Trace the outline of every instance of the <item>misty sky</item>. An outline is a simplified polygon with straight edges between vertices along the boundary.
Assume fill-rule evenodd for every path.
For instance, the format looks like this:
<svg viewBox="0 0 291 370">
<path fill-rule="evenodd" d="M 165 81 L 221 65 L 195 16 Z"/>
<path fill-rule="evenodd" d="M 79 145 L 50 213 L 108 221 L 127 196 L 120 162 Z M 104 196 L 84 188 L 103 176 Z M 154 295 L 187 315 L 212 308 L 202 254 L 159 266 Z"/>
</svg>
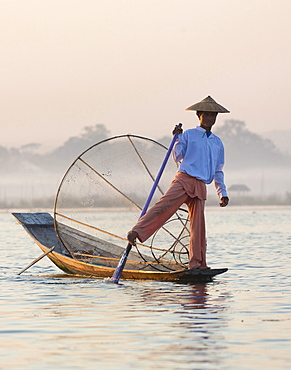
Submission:
<svg viewBox="0 0 291 370">
<path fill-rule="evenodd" d="M 79 135 L 85 125 L 104 124 L 114 135 L 130 133 L 155 138 L 170 134 L 175 123 L 183 122 L 185 129 L 196 125 L 197 120 L 194 112 L 185 112 L 185 108 L 209 95 L 232 112 L 218 116 L 217 125 L 230 118 L 244 120 L 249 130 L 259 133 L 275 129 L 291 129 L 290 121 L 291 43 L 291 0 L 206 0 L 0 0 L 0 38 L 1 42 L 0 75 L 0 87 L 1 101 L 0 109 L 1 135 L 0 145 L 10 147 L 34 142 L 43 143 L 47 149 L 62 144 L 68 137 Z"/>
</svg>

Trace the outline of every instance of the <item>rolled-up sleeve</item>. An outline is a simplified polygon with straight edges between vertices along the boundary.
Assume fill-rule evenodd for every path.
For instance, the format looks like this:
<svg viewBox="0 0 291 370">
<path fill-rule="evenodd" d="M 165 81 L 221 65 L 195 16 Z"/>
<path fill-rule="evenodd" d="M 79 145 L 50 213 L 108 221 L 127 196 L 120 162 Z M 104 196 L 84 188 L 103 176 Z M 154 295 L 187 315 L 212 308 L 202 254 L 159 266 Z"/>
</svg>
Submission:
<svg viewBox="0 0 291 370">
<path fill-rule="evenodd" d="M 218 161 L 215 172 L 214 177 L 214 183 L 217 193 L 218 194 L 220 198 L 228 196 L 224 180 L 224 174 L 223 170 L 224 162 L 224 149 L 223 145 L 222 145 L 219 156 Z"/>
</svg>

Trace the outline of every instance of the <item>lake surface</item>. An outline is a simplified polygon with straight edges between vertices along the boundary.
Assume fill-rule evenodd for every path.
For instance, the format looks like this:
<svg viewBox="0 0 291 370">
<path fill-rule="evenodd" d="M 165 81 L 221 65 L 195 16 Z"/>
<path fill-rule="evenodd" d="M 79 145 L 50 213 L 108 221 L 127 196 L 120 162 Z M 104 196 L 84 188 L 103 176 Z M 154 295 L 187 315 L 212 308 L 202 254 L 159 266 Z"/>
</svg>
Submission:
<svg viewBox="0 0 291 370">
<path fill-rule="evenodd" d="M 0 280 L 1 284 L 0 307 L 0 369 L 184 369 L 291 369 L 291 208 L 259 208 L 207 208 L 208 242 L 208 264 L 212 267 L 228 267 L 229 271 L 209 283 L 184 285 L 174 283 L 125 281 L 117 285 L 94 279 L 69 278 L 54 266 L 48 259 L 44 259 L 19 276 L 18 272 L 42 253 L 8 211 L 0 213 L 1 234 L 0 245 Z"/>
</svg>

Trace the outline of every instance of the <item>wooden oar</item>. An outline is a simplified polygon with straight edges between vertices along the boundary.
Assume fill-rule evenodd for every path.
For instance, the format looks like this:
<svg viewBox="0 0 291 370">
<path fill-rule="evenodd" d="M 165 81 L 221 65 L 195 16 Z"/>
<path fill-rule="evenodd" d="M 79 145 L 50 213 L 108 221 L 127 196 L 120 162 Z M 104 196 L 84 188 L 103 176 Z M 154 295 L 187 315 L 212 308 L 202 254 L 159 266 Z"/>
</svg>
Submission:
<svg viewBox="0 0 291 370">
<path fill-rule="evenodd" d="M 177 138 L 178 134 L 175 134 L 168 149 L 165 157 L 161 167 L 158 173 L 146 202 L 139 217 L 140 218 L 146 213 L 153 196 L 161 177 L 164 170 Z M 112 282 L 117 283 L 118 283 L 125 265 L 129 254 L 131 250 L 132 246 L 129 242 L 124 252 L 114 273 L 111 279 Z M 182 124 L 180 122 L 179 127 L 182 127 Z"/>
<path fill-rule="evenodd" d="M 44 253 L 33 261 L 26 267 L 20 271 L 17 275 L 20 275 L 21 274 L 36 263 L 44 257 L 50 253 L 54 250 L 55 246 L 54 246 L 46 252 Z"/>
</svg>

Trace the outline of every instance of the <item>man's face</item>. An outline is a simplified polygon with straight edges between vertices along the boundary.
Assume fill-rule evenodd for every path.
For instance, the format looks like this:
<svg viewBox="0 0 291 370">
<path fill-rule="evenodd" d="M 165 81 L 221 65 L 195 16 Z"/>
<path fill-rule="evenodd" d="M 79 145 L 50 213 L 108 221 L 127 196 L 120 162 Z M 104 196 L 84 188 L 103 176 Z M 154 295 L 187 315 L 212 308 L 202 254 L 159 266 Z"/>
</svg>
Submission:
<svg viewBox="0 0 291 370">
<path fill-rule="evenodd" d="M 211 129 L 211 128 L 215 123 L 217 115 L 217 113 L 215 112 L 201 112 L 200 117 L 199 115 L 200 126 L 206 129 Z"/>
</svg>

